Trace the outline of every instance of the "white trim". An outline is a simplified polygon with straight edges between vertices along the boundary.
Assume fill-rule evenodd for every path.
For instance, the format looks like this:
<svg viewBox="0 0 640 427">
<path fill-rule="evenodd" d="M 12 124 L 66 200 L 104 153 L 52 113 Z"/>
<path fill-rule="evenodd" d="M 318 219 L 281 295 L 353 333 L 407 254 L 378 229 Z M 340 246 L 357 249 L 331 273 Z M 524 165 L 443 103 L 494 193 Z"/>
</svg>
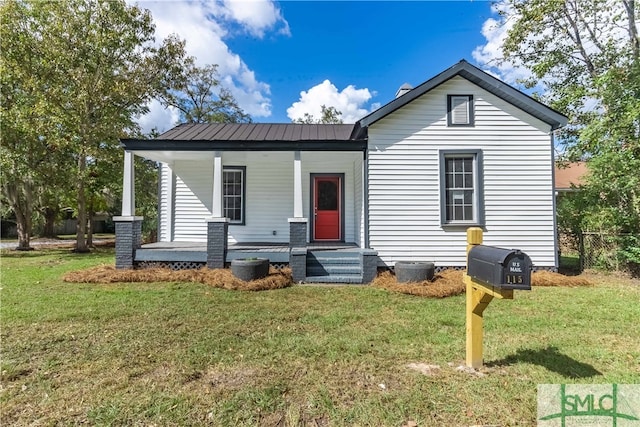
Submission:
<svg viewBox="0 0 640 427">
<path fill-rule="evenodd" d="M 220 151 L 215 151 L 214 154 L 213 179 L 213 189 L 212 210 L 211 212 L 213 217 L 223 217 L 223 177 L 222 156 Z"/>
<path fill-rule="evenodd" d="M 126 222 L 141 221 L 145 218 L 142 216 L 114 216 L 113 218 L 112 216 L 112 221 L 117 222 Z"/>
<path fill-rule="evenodd" d="M 135 181 L 134 158 L 134 154 L 130 151 L 125 151 L 124 154 L 123 188 L 122 205 L 122 210 L 121 212 L 123 217 L 130 217 L 135 214 Z"/>
<path fill-rule="evenodd" d="M 295 217 L 293 218 L 288 218 L 288 222 L 291 223 L 308 223 L 308 218 L 299 217 Z"/>
<path fill-rule="evenodd" d="M 302 178 L 302 174 L 301 155 L 300 151 L 294 151 L 294 175 L 293 179 L 294 201 L 294 210 L 293 214 L 294 218 L 303 218 L 303 201 Z"/>
<path fill-rule="evenodd" d="M 205 222 L 210 223 L 208 222 L 217 223 L 228 223 L 230 222 L 229 218 L 223 217 L 217 217 L 211 216 L 213 217 L 207 217 L 205 218 Z"/>
</svg>

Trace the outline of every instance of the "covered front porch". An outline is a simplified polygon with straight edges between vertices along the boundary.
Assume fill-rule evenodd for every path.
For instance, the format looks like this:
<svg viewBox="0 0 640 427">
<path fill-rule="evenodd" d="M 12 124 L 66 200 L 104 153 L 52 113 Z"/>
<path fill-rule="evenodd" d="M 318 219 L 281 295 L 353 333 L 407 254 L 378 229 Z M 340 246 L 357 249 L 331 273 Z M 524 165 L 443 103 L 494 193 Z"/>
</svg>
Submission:
<svg viewBox="0 0 640 427">
<path fill-rule="evenodd" d="M 306 281 L 319 263 L 313 260 L 319 252 L 327 252 L 329 258 L 340 258 L 345 268 L 316 268 L 327 273 L 339 272 L 350 274 L 346 281 L 363 283 L 371 274 L 364 274 L 364 258 L 374 252 L 367 249 L 365 219 L 366 144 L 361 140 L 351 140 L 351 125 L 333 125 L 300 140 L 307 126 L 298 125 L 186 125 L 163 135 L 156 140 L 123 140 L 125 155 L 122 217 L 116 217 L 116 267 L 133 268 L 153 263 L 193 266 L 204 264 L 211 268 L 223 268 L 233 259 L 258 257 L 269 259 L 272 264 L 290 264 L 296 281 Z M 160 163 L 158 243 L 141 246 L 139 233 L 140 217 L 135 216 L 134 171 L 134 154 Z M 206 134 L 219 136 L 206 141 L 199 138 Z M 258 133 L 252 137 L 251 129 Z"/>
</svg>

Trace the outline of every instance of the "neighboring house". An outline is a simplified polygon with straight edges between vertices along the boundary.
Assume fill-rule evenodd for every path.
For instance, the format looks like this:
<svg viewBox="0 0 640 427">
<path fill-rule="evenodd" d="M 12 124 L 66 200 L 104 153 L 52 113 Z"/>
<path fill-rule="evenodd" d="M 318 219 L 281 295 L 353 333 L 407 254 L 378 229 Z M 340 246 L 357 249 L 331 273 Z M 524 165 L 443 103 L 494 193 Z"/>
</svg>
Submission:
<svg viewBox="0 0 640 427">
<path fill-rule="evenodd" d="M 125 156 L 123 215 L 117 219 L 117 267 L 131 267 L 137 262 L 167 261 L 204 262 L 215 268 L 239 256 L 267 254 L 272 262 L 291 263 L 295 280 L 368 282 L 374 277 L 376 266 L 391 267 L 398 261 L 434 261 L 437 267 L 463 267 L 466 263 L 466 229 L 472 225 L 484 228 L 484 244 L 522 249 L 531 257 L 536 268 L 553 269 L 557 268 L 553 168 L 553 131 L 567 123 L 564 116 L 464 61 L 460 62 L 413 89 L 404 84 L 393 101 L 351 125 L 253 124 L 182 124 L 152 140 L 122 140 Z M 133 154 L 161 162 L 159 243 L 139 249 L 139 217 L 134 217 Z M 347 252 L 358 258 L 360 270 L 354 270 L 344 258 Z"/>
<path fill-rule="evenodd" d="M 556 195 L 577 190 L 584 182 L 584 177 L 587 172 L 587 166 L 585 161 L 579 161 L 555 166 L 555 185 Z"/>
</svg>

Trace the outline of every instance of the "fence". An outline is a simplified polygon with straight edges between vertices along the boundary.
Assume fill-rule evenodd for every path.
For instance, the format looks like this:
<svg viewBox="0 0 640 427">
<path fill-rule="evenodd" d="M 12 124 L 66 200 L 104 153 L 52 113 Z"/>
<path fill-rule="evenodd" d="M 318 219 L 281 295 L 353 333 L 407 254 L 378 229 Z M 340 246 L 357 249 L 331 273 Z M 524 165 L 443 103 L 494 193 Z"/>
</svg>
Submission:
<svg viewBox="0 0 640 427">
<path fill-rule="evenodd" d="M 632 267 L 622 254 L 624 240 L 631 236 L 630 234 L 611 234 L 599 232 L 585 232 L 577 236 L 566 234 L 559 234 L 559 245 L 561 254 L 578 254 L 580 262 L 579 265 L 580 270 L 585 269 L 597 269 L 615 271 L 621 271 L 630 269 Z"/>
</svg>

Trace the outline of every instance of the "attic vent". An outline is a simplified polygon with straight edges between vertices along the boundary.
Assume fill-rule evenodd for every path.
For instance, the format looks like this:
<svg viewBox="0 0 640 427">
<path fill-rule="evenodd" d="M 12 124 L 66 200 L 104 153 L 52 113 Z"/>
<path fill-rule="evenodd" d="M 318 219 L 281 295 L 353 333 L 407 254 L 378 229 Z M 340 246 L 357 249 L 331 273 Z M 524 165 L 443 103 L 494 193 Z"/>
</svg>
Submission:
<svg viewBox="0 0 640 427">
<path fill-rule="evenodd" d="M 396 98 L 397 98 L 403 95 L 413 89 L 412 86 L 407 83 L 405 83 L 397 90 L 396 94 Z"/>
<path fill-rule="evenodd" d="M 474 122 L 473 113 L 473 95 L 448 95 L 448 126 L 473 126 Z"/>
</svg>

